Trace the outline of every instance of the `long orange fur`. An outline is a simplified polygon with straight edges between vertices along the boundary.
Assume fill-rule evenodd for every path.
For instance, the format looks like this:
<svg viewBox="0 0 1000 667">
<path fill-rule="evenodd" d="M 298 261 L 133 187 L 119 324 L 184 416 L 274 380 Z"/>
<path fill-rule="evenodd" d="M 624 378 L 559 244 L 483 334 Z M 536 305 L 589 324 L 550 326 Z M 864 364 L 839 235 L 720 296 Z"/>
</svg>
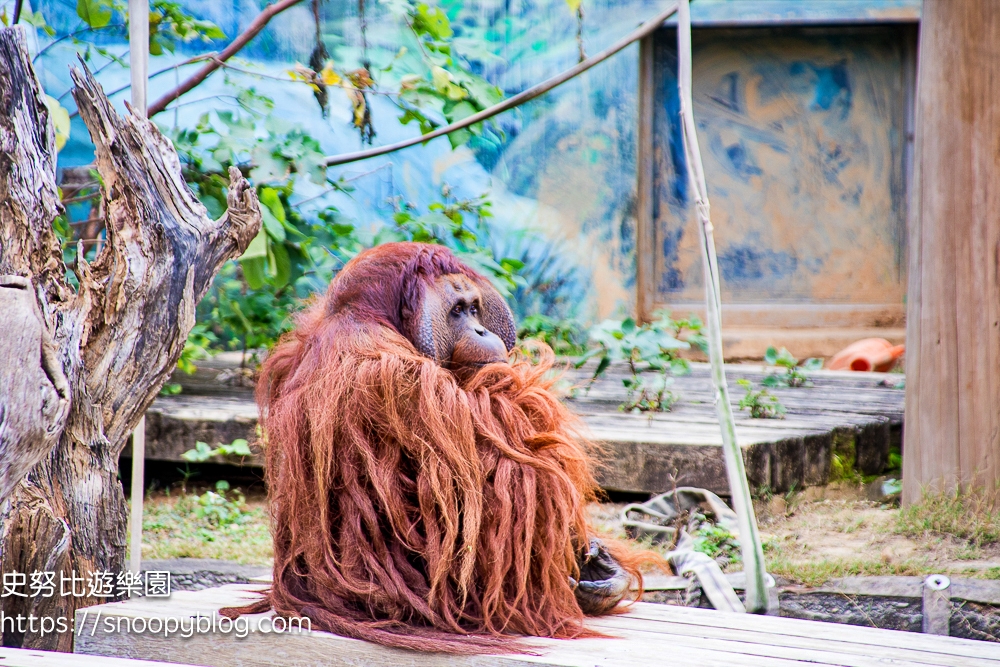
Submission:
<svg viewBox="0 0 1000 667">
<path fill-rule="evenodd" d="M 417 312 L 424 289 L 440 274 L 476 275 L 442 246 L 387 244 L 361 254 L 341 271 L 325 296 L 300 316 L 297 328 L 268 356 L 257 388 L 265 440 L 274 550 L 273 584 L 264 601 L 238 611 L 274 610 L 282 616 L 309 616 L 314 628 L 396 647 L 463 654 L 521 649 L 517 636 L 569 638 L 589 635 L 568 578 L 578 574 L 577 558 L 590 536 L 584 508 L 598 490 L 576 419 L 550 391 L 553 354 L 545 347 L 539 364 L 515 353 L 512 363 L 488 365 L 464 381 L 418 352 L 405 335 L 406 313 Z M 638 559 L 613 546 L 616 557 L 638 578 Z"/>
</svg>

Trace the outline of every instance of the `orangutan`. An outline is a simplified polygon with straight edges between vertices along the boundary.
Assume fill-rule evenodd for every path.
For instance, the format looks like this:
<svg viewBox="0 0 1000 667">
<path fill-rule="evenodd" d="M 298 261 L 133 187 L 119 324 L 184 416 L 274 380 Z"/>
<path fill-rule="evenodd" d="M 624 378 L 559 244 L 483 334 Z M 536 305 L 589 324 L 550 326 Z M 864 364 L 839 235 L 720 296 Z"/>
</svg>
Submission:
<svg viewBox="0 0 1000 667">
<path fill-rule="evenodd" d="M 257 391 L 265 442 L 274 549 L 273 585 L 262 602 L 226 614 L 274 609 L 280 615 L 310 617 L 313 628 L 396 647 L 466 654 L 517 649 L 516 636 L 575 637 L 595 635 L 583 627 L 583 614 L 607 614 L 621 601 L 638 575 L 637 558 L 621 547 L 596 541 L 585 520 L 585 506 L 598 491 L 576 420 L 550 391 L 553 354 L 546 346 L 534 363 L 515 350 L 515 324 L 509 307 L 487 280 L 462 263 L 444 246 L 393 242 L 363 252 L 345 266 L 324 296 L 300 316 L 296 329 L 277 346 L 264 363 Z"/>
</svg>

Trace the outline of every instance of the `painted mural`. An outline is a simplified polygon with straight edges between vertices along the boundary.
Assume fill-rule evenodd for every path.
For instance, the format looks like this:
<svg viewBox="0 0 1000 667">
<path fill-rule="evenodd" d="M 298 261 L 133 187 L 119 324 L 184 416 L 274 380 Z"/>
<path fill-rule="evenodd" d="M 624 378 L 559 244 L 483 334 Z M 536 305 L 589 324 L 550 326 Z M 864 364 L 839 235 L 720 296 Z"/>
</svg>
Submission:
<svg viewBox="0 0 1000 667">
<path fill-rule="evenodd" d="M 308 216 L 334 204 L 347 219 L 375 228 L 390 220 L 399 201 L 425 207 L 446 185 L 459 198 L 486 194 L 493 202 L 492 242 L 506 255 L 528 259 L 528 284 L 545 288 L 522 290 L 512 302 L 522 315 L 537 312 L 589 321 L 615 313 L 631 312 L 634 302 L 634 227 L 637 46 L 632 47 L 537 101 L 502 115 L 469 145 L 453 150 L 445 137 L 412 149 L 335 168 L 332 173 L 345 179 L 352 191 L 327 193 L 306 183 L 295 192 L 304 202 L 299 210 Z M 387 80 L 395 75 L 389 68 L 407 42 L 408 30 L 394 1 L 319 3 L 319 30 L 309 1 L 280 14 L 234 61 L 234 68 L 218 73 L 156 118 L 167 131 L 196 127 L 205 111 L 233 111 L 238 90 L 250 87 L 274 100 L 274 121 L 304 127 L 328 155 L 367 148 L 351 124 L 351 106 L 341 92 L 332 92 L 328 116 L 322 113 L 308 87 L 286 79 L 296 63 L 307 63 L 318 37 L 337 66 L 352 68 L 367 62 Z M 434 4 L 448 14 L 456 47 L 480 74 L 510 96 L 574 65 L 581 56 L 604 48 L 662 9 L 663 1 L 585 1 L 582 20 L 564 0 L 443 0 Z M 73 110 L 67 66 L 76 61 L 79 46 L 72 39 L 54 40 L 38 34 L 36 63 L 45 88 Z M 214 47 L 196 42 L 152 59 L 149 98 L 154 99 L 201 65 L 188 60 Z M 195 15 L 213 21 L 230 37 L 242 31 L 266 3 L 259 0 L 238 3 L 186 0 L 180 3 Z M 417 124 L 400 124 L 400 109 L 384 96 L 373 95 L 369 101 L 376 145 L 414 136 Z M 80 24 L 72 3 L 43 0 L 37 6 L 58 35 L 71 34 Z M 87 165 L 93 158 L 84 125 L 74 117 L 70 141 L 60 156 L 60 167 Z M 101 83 L 121 105 L 127 97 L 128 69 L 99 66 L 106 61 L 92 53 Z M 127 53 L 125 39 L 108 37 L 102 47 L 121 58 Z"/>
<path fill-rule="evenodd" d="M 894 28 L 868 32 L 762 33 L 695 30 L 696 110 L 705 148 L 727 300 L 896 301 L 902 298 L 903 149 L 905 141 L 901 33 Z M 638 49 L 635 45 L 536 101 L 502 115 L 468 144 L 453 150 L 445 137 L 411 149 L 333 169 L 350 190 L 331 192 L 305 182 L 295 190 L 297 211 L 315 217 L 331 205 L 356 225 L 375 229 L 389 221 L 401 202 L 426 207 L 446 186 L 458 197 L 488 196 L 493 203 L 492 242 L 503 256 L 524 258 L 529 285 L 511 301 L 520 316 L 536 312 L 588 321 L 635 311 L 636 167 Z M 166 132 L 196 128 L 203 114 L 237 111 L 240 91 L 251 89 L 272 99 L 269 127 L 302 128 L 330 155 L 367 147 L 351 124 L 351 105 L 343 92 L 333 90 L 327 114 L 318 106 L 311 90 L 287 75 L 322 43 L 330 58 L 345 69 L 368 63 L 387 81 L 396 76 L 391 65 L 415 54 L 404 54 L 409 29 L 400 9 L 405 0 L 364 0 L 346 3 L 304 2 L 277 16 L 230 64 L 155 118 Z M 606 47 L 664 8 L 663 0 L 442 0 L 428 3 L 448 15 L 454 44 L 475 72 L 510 96 L 572 66 L 582 57 Z M 700 301 L 699 274 L 676 124 L 676 100 L 671 37 L 664 31 L 657 44 L 658 82 L 656 121 L 659 262 L 656 300 L 666 303 Z M 700 0 L 692 5 L 695 25 L 914 19 L 920 0 L 838 1 L 812 0 Z M 267 1 L 178 0 L 186 10 L 219 26 L 228 39 L 184 43 L 151 59 L 149 97 L 153 100 L 202 65 L 194 59 L 219 48 L 247 27 Z M 26 5 L 43 14 L 54 36 L 38 31 L 32 46 L 45 90 L 73 112 L 67 66 L 78 58 L 79 3 L 41 0 Z M 127 57 L 124 27 L 105 33 L 85 55 L 112 99 L 121 105 L 127 97 L 128 69 L 113 61 Z M 418 127 L 400 122 L 401 110 L 387 97 L 374 94 L 368 102 L 376 146 L 416 135 Z M 86 166 L 94 157 L 84 126 L 73 116 L 69 141 L 59 156 L 59 168 Z"/>
<path fill-rule="evenodd" d="M 725 301 L 729 303 L 903 304 L 905 285 L 905 202 L 907 122 L 907 45 L 914 35 L 911 27 L 826 27 L 769 29 L 707 30 L 695 32 L 693 48 L 694 111 L 704 156 Z M 678 123 L 675 32 L 664 29 L 655 40 L 656 104 L 654 113 L 655 207 L 657 254 L 655 300 L 661 304 L 693 303 L 703 299 L 700 256 Z"/>
</svg>

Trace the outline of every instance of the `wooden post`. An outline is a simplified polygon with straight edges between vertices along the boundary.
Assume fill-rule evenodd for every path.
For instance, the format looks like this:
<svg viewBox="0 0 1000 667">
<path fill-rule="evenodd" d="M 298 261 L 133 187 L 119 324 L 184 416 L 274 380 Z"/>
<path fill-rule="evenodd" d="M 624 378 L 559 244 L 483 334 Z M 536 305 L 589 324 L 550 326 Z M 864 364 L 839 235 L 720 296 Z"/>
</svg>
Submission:
<svg viewBox="0 0 1000 667">
<path fill-rule="evenodd" d="M 636 256 L 637 270 L 636 315 L 640 321 L 647 322 L 652 319 L 652 308 L 655 283 L 656 240 L 653 198 L 654 163 L 653 158 L 653 106 L 655 102 L 654 55 L 654 38 L 650 34 L 639 41 L 638 133 L 637 154 L 637 173 Z"/>
<path fill-rule="evenodd" d="M 147 117 L 148 52 L 149 48 L 149 0 L 129 0 L 129 59 L 131 83 L 131 101 L 134 112 L 141 117 Z M 130 571 L 137 573 L 141 570 L 141 552 L 144 485 L 145 418 L 143 414 L 132 434 L 132 478 L 131 483 L 129 529 L 130 554 L 129 565 Z"/>
<path fill-rule="evenodd" d="M 997 498 L 1000 481 L 1000 224 L 1000 3 L 975 0 L 925 0 L 920 34 L 914 183 L 909 220 L 910 259 L 907 304 L 907 391 L 905 440 L 903 455 L 904 503 L 916 502 L 925 490 L 983 489 Z"/>
</svg>

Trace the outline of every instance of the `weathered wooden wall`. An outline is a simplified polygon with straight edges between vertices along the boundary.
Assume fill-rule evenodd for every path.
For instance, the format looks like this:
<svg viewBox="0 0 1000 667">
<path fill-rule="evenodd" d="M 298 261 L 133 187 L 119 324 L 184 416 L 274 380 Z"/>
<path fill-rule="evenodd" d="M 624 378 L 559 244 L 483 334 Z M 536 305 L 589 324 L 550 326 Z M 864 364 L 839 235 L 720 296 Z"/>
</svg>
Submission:
<svg viewBox="0 0 1000 667">
<path fill-rule="evenodd" d="M 910 226 L 910 276 L 908 296 L 907 419 L 904 453 L 904 503 L 918 500 L 924 490 L 981 487 L 997 496 L 1000 485 L 1000 177 L 1000 3 L 971 0 L 926 0 L 919 47 L 921 64 L 917 107 L 915 188 Z"/>
<path fill-rule="evenodd" d="M 782 27 L 696 30 L 694 38 L 695 116 L 702 139 L 723 284 L 727 327 L 896 327 L 896 335 L 902 334 L 906 280 L 906 196 L 909 118 L 914 69 L 916 28 L 911 23 L 874 26 Z M 678 123 L 675 32 L 669 28 L 658 32 L 647 46 L 652 67 L 652 174 L 647 228 L 638 237 L 652 246 L 645 271 L 640 261 L 640 316 L 649 317 L 658 306 L 682 313 L 699 308 L 703 297 L 699 249 Z M 644 204 L 640 172 L 640 212 Z"/>
</svg>

